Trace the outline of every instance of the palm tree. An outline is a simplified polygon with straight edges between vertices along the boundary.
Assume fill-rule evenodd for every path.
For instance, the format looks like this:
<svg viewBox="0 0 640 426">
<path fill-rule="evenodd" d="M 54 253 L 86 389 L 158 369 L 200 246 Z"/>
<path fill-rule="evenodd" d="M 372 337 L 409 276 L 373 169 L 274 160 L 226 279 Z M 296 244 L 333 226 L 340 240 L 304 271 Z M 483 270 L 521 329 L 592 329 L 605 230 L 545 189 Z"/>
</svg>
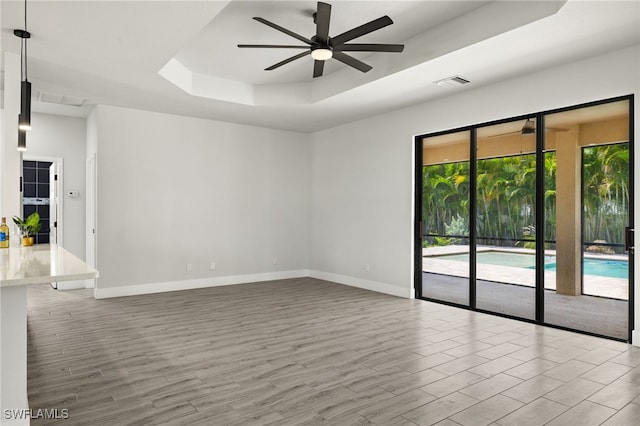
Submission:
<svg viewBox="0 0 640 426">
<path fill-rule="evenodd" d="M 481 159 L 477 161 L 477 205 L 476 216 L 477 232 L 480 244 L 511 245 L 532 237 L 523 234 L 523 230 L 528 229 L 535 225 L 536 185 L 536 156 L 532 154 L 523 154 L 508 157 Z M 629 192 L 629 143 L 615 144 L 583 148 L 583 180 L 584 238 L 587 243 L 600 238 L 609 242 L 620 243 L 624 240 L 624 227 L 628 222 Z M 464 161 L 423 167 L 423 221 L 425 233 L 447 237 L 447 227 L 458 217 L 469 218 L 470 162 Z M 551 151 L 544 154 L 544 181 L 545 241 L 555 241 L 556 211 L 556 153 Z"/>
<path fill-rule="evenodd" d="M 583 207 L 584 217 L 583 221 L 585 242 L 591 243 L 595 240 L 604 240 L 608 242 L 622 245 L 624 238 L 624 228 L 628 222 L 629 192 L 629 150 L 628 143 L 617 144 L 588 147 L 583 150 Z"/>
</svg>

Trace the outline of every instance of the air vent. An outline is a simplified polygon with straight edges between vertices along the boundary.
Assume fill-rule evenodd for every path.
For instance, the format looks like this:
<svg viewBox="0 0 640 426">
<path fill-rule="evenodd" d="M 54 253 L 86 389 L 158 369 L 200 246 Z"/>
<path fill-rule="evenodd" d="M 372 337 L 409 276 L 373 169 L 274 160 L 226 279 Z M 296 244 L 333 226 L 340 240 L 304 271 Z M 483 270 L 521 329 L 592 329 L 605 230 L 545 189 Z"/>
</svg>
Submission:
<svg viewBox="0 0 640 426">
<path fill-rule="evenodd" d="M 63 99 L 63 95 L 54 94 L 52 93 L 40 92 L 40 96 L 39 99 L 41 102 L 52 103 L 61 104 Z"/>
<path fill-rule="evenodd" d="M 460 76 L 449 77 L 444 79 L 433 82 L 437 86 L 448 88 L 452 88 L 462 86 L 470 83 L 470 81 Z"/>
<path fill-rule="evenodd" d="M 68 96 L 53 93 L 45 92 L 40 92 L 39 99 L 41 102 L 57 104 L 79 107 L 83 106 L 86 101 L 86 99 L 78 97 Z"/>
</svg>

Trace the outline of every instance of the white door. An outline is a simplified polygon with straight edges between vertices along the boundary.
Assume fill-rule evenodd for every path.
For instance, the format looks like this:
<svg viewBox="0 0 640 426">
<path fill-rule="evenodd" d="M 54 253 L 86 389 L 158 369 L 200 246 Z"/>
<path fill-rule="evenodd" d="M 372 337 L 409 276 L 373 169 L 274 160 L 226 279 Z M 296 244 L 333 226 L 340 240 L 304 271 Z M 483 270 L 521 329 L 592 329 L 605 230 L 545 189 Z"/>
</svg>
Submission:
<svg viewBox="0 0 640 426">
<path fill-rule="evenodd" d="M 49 169 L 49 186 L 50 190 L 49 195 L 49 230 L 50 236 L 49 240 L 50 244 L 55 244 L 58 242 L 57 235 L 58 225 L 58 193 L 59 195 L 58 180 L 57 163 L 53 162 Z"/>
</svg>

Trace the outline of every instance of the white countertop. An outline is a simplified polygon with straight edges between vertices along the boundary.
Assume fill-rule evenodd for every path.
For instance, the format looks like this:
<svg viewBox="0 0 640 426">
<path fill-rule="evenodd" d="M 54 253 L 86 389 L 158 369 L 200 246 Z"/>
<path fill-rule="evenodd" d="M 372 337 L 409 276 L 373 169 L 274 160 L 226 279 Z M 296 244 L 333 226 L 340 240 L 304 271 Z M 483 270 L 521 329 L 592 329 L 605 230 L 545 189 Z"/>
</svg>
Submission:
<svg viewBox="0 0 640 426">
<path fill-rule="evenodd" d="M 65 281 L 92 279 L 98 277 L 98 271 L 63 248 L 54 244 L 40 244 L 27 247 L 11 247 L 7 249 L 0 249 L 0 287 L 5 287 Z"/>
</svg>

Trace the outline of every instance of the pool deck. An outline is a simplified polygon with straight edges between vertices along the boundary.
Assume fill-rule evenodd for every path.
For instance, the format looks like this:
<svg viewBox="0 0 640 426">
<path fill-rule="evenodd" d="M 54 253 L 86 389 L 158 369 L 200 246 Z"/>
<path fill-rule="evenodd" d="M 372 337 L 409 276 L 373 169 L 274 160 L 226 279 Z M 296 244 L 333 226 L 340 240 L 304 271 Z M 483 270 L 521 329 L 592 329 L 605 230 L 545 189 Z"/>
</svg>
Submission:
<svg viewBox="0 0 640 426">
<path fill-rule="evenodd" d="M 460 254 L 469 252 L 468 246 L 460 245 L 444 246 L 423 248 L 422 252 L 423 258 L 423 272 L 434 273 L 469 278 L 469 265 L 465 262 L 438 258 L 438 256 L 450 254 Z M 535 287 L 535 269 L 531 269 L 508 266 L 485 264 L 476 264 L 476 271 L 477 279 L 489 281 Z M 584 275 L 583 289 L 585 294 L 624 300 L 628 300 L 628 280 L 624 279 L 589 275 Z M 501 251 L 514 253 L 531 254 L 536 253 L 532 249 L 484 246 L 477 249 L 478 252 L 487 251 Z M 545 289 L 556 290 L 556 272 L 544 270 Z M 588 255 L 594 258 L 618 260 L 625 260 L 621 256 L 605 255 Z M 555 250 L 546 250 L 544 255 L 555 255 Z"/>
</svg>

